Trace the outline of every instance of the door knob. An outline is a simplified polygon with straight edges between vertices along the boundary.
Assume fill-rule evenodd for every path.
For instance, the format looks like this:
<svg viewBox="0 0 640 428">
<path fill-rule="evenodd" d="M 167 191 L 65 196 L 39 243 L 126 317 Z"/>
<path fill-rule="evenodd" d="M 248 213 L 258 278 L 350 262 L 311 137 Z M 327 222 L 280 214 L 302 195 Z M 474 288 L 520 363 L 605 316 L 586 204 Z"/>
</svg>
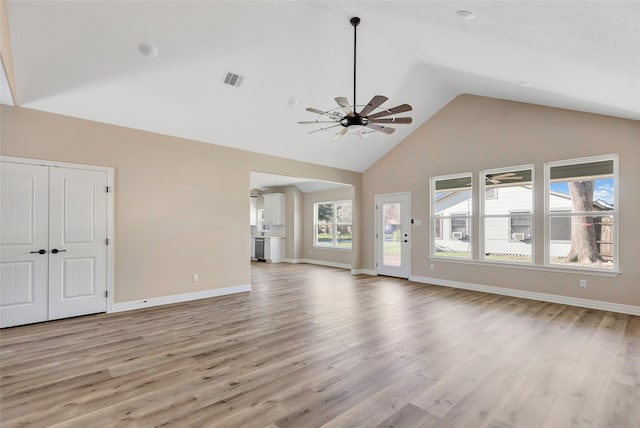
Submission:
<svg viewBox="0 0 640 428">
<path fill-rule="evenodd" d="M 68 250 L 62 250 L 54 249 L 50 251 L 54 254 L 56 254 L 60 252 L 64 252 Z"/>
<path fill-rule="evenodd" d="M 38 251 L 31 251 L 30 253 L 34 254 L 35 253 L 42 254 L 46 254 L 46 250 L 45 249 L 41 249 Z"/>
</svg>

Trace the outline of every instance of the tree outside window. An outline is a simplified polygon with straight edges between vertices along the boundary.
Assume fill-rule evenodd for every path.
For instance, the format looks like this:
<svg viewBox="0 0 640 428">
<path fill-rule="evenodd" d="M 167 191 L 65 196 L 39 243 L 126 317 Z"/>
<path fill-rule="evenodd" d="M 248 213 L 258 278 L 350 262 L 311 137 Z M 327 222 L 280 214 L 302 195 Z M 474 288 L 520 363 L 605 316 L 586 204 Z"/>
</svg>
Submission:
<svg viewBox="0 0 640 428">
<path fill-rule="evenodd" d="M 330 202 L 323 202 L 314 204 L 315 218 L 314 232 L 315 234 L 315 246 L 322 247 L 352 249 L 352 201 L 332 201 Z"/>
</svg>

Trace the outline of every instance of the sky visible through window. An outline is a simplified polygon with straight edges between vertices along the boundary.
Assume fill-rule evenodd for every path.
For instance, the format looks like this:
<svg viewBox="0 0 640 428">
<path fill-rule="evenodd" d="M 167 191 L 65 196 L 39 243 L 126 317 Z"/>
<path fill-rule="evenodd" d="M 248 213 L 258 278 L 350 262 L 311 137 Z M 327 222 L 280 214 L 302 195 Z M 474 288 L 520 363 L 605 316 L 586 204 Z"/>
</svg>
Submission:
<svg viewBox="0 0 640 428">
<path fill-rule="evenodd" d="M 600 200 L 604 201 L 609 204 L 614 204 L 614 185 L 613 178 L 608 178 L 606 179 L 599 179 L 595 180 L 594 187 L 594 200 Z M 555 182 L 550 184 L 550 191 L 561 193 L 567 195 L 569 194 L 568 186 L 567 182 Z"/>
</svg>

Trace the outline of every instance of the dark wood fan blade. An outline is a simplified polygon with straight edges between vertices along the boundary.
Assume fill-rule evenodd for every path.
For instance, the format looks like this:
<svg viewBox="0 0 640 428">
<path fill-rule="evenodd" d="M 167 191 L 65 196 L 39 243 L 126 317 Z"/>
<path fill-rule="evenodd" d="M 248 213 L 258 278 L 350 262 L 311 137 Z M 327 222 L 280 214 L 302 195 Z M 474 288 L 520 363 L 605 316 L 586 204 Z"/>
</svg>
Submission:
<svg viewBox="0 0 640 428">
<path fill-rule="evenodd" d="M 405 112 L 413 110 L 411 106 L 407 104 L 403 104 L 398 106 L 388 109 L 382 111 L 369 116 L 369 119 L 374 119 L 386 116 Z"/>
<path fill-rule="evenodd" d="M 298 124 L 309 124 L 326 123 L 335 123 L 339 121 L 299 121 Z"/>
<path fill-rule="evenodd" d="M 326 115 L 330 117 L 330 118 L 334 118 L 339 119 L 343 117 L 342 115 L 331 112 L 332 113 L 327 112 L 317 109 L 309 107 L 305 110 L 307 111 L 321 115 Z"/>
<path fill-rule="evenodd" d="M 412 118 L 408 117 L 404 117 L 400 118 L 388 118 L 370 119 L 369 123 L 389 123 L 404 124 L 408 124 L 412 123 Z"/>
<path fill-rule="evenodd" d="M 392 128 L 384 126 L 373 124 L 369 124 L 365 126 L 372 129 L 373 129 L 377 131 L 382 132 L 386 134 L 392 134 L 394 131 L 395 133 L 395 128 Z"/>
<path fill-rule="evenodd" d="M 348 116 L 353 116 L 353 111 L 346 97 L 336 97 L 335 100 L 343 109 Z"/>
<path fill-rule="evenodd" d="M 333 137 L 332 140 L 336 140 L 340 138 L 346 133 L 347 133 L 348 129 L 349 128 L 345 127 Z"/>
<path fill-rule="evenodd" d="M 322 131 L 333 128 L 338 126 L 342 126 L 340 124 L 336 124 L 336 125 L 331 126 L 317 129 L 309 132 L 307 133 L 310 134 Z"/>
<path fill-rule="evenodd" d="M 366 116 L 371 112 L 377 108 L 386 101 L 388 100 L 388 98 L 384 96 L 379 95 L 375 95 L 369 102 L 360 112 L 360 116 Z"/>
</svg>

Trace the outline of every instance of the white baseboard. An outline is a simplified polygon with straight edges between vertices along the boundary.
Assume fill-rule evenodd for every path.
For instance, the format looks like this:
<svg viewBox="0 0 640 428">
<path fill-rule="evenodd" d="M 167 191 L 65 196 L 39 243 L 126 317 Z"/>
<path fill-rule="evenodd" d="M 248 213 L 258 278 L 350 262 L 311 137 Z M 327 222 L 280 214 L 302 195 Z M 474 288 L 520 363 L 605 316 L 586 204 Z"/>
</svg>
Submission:
<svg viewBox="0 0 640 428">
<path fill-rule="evenodd" d="M 352 275 L 356 275 L 363 274 L 373 276 L 377 276 L 377 272 L 375 270 L 371 269 L 352 269 L 351 272 Z"/>
<path fill-rule="evenodd" d="M 113 304 L 111 312 L 118 312 L 163 305 L 200 299 L 220 296 L 251 291 L 251 285 L 249 284 L 235 286 L 201 291 L 200 291 L 174 295 L 150 298 L 141 300 L 132 301 L 117 303 Z"/>
<path fill-rule="evenodd" d="M 412 275 L 409 279 L 410 281 L 448 287 L 470 290 L 485 292 L 489 293 L 549 302 L 569 305 L 628 314 L 633 315 L 640 315 L 640 306 L 629 305 L 579 298 L 543 293 L 523 290 L 519 290 L 478 284 L 441 279 L 416 276 Z"/>
<path fill-rule="evenodd" d="M 351 269 L 351 264 L 338 263 L 334 262 L 302 258 L 304 259 L 289 259 L 285 258 L 284 261 L 291 263 L 305 263 L 325 266 L 332 267 L 347 269 Z"/>
</svg>

